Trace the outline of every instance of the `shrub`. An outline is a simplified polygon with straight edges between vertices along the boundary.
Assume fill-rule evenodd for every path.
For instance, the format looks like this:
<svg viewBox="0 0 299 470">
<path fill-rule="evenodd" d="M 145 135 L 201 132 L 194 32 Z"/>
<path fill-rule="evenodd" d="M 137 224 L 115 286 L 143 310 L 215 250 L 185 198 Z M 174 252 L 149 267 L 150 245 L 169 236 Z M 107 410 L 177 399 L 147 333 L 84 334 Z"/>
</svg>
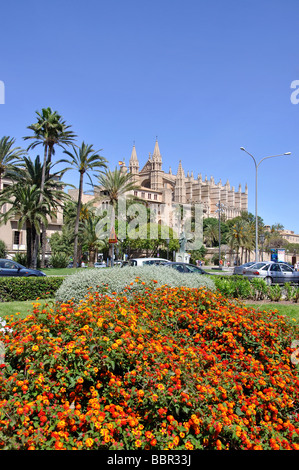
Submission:
<svg viewBox="0 0 299 470">
<path fill-rule="evenodd" d="M 34 300 L 38 298 L 49 298 L 54 297 L 56 292 L 63 282 L 63 277 L 15 277 L 17 278 L 0 277 L 0 302 Z"/>
<path fill-rule="evenodd" d="M 268 291 L 268 287 L 266 283 L 263 279 L 261 279 L 255 278 L 257 279 L 253 279 L 250 281 L 252 286 L 252 298 L 255 300 L 263 300 L 266 298 L 267 298 Z"/>
<path fill-rule="evenodd" d="M 49 260 L 49 264 L 54 268 L 64 268 L 68 266 L 70 257 L 66 254 L 64 253 L 53 253 L 50 258 Z"/>
<path fill-rule="evenodd" d="M 7 247 L 4 241 L 2 240 L 0 240 L 0 258 L 6 258 L 7 254 Z"/>
<path fill-rule="evenodd" d="M 99 269 L 95 268 L 66 277 L 62 285 L 58 290 L 56 294 L 56 301 L 63 302 L 72 299 L 77 302 L 84 298 L 90 292 L 106 292 L 110 294 L 113 292 L 118 293 L 122 292 L 128 284 L 132 283 L 132 289 L 138 290 L 142 284 L 134 283 L 135 277 L 139 277 L 141 282 L 147 282 L 156 281 L 156 286 L 168 285 L 170 287 L 177 287 L 181 286 L 194 287 L 200 287 L 205 286 L 210 289 L 214 289 L 214 282 L 209 276 L 199 275 L 195 273 L 184 274 L 179 272 L 174 269 L 161 266 L 143 266 L 141 267 L 127 267 L 119 268 Z"/>
<path fill-rule="evenodd" d="M 215 276 L 215 285 L 221 294 L 227 297 L 232 298 L 237 298 L 246 299 L 251 297 L 252 291 L 251 285 L 250 281 L 239 276 Z"/>
<path fill-rule="evenodd" d="M 26 267 L 27 265 L 27 254 L 25 253 L 16 253 L 13 258 L 16 262 Z"/>
<path fill-rule="evenodd" d="M 264 313 L 248 308 L 233 305 L 219 294 L 214 294 L 204 289 L 174 288 L 159 288 L 154 290 L 143 284 L 143 290 L 136 291 L 133 302 L 125 295 L 111 297 L 95 293 L 76 306 L 69 301 L 54 308 L 35 306 L 31 315 L 22 320 L 7 319 L 6 333 L 0 333 L 0 339 L 5 345 L 5 365 L 0 365 L 0 448 L 8 450 L 97 449 L 130 449 L 169 450 L 216 449 L 243 450 L 299 449 L 298 438 L 299 421 L 298 410 L 299 390 L 298 365 L 292 364 L 292 340 L 298 336 L 298 326 L 275 312 Z"/>
<path fill-rule="evenodd" d="M 282 294 L 282 290 L 280 285 L 272 285 L 268 287 L 268 296 L 272 301 L 276 301 L 278 302 L 281 298 Z"/>
</svg>

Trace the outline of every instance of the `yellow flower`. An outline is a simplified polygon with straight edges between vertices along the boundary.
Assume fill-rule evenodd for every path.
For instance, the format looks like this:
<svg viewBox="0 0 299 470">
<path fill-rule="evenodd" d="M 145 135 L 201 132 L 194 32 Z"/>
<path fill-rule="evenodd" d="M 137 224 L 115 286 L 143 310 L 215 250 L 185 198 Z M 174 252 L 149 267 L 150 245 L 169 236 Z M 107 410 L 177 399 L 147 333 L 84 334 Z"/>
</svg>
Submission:
<svg viewBox="0 0 299 470">
<path fill-rule="evenodd" d="M 92 447 L 93 443 L 94 442 L 92 438 L 87 438 L 85 442 L 86 447 Z"/>
</svg>

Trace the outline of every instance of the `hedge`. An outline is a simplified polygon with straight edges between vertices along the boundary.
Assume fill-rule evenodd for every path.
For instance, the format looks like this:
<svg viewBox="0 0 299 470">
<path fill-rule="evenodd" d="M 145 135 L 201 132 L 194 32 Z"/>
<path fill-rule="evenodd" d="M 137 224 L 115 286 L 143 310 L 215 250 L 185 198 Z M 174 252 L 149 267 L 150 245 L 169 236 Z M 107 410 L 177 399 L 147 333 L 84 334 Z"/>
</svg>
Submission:
<svg viewBox="0 0 299 470">
<path fill-rule="evenodd" d="M 44 299 L 54 297 L 56 292 L 62 284 L 64 277 L 56 277 L 17 277 L 13 278 L 5 277 L 0 278 L 0 302 L 34 300 L 38 298 Z"/>
</svg>

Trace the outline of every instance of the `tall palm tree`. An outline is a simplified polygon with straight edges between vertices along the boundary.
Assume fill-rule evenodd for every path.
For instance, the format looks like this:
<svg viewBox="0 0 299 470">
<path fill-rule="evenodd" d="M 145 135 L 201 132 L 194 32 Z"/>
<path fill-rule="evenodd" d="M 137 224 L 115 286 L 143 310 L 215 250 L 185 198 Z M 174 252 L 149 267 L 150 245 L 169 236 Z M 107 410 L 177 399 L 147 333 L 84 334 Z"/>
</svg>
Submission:
<svg viewBox="0 0 299 470">
<path fill-rule="evenodd" d="M 0 139 L 0 192 L 2 188 L 2 180 L 4 175 L 15 169 L 15 165 L 21 161 L 21 157 L 27 152 L 19 147 L 14 147 L 15 139 L 8 136 L 5 136 Z"/>
<path fill-rule="evenodd" d="M 216 221 L 215 223 L 209 222 L 207 223 L 205 228 L 203 232 L 206 244 L 212 247 L 218 239 L 219 237 L 219 229 Z"/>
<path fill-rule="evenodd" d="M 122 170 L 116 167 L 114 171 L 108 170 L 105 173 L 98 176 L 98 184 L 95 185 L 95 191 L 104 192 L 104 196 L 101 197 L 109 200 L 115 210 L 115 208 L 119 199 L 124 196 L 129 197 L 128 193 L 135 190 L 139 187 L 136 183 L 132 174 L 130 173 L 123 173 Z"/>
<path fill-rule="evenodd" d="M 101 195 L 96 199 L 103 199 L 108 200 L 114 211 L 118 204 L 120 198 L 126 197 L 129 201 L 133 199 L 137 199 L 134 195 L 130 195 L 130 192 L 134 191 L 139 187 L 135 181 L 133 175 L 130 173 L 123 173 L 122 170 L 116 167 L 114 171 L 108 170 L 105 173 L 98 176 L 98 183 L 95 187 L 95 192 L 98 191 Z M 110 251 L 109 255 L 111 260 L 112 267 L 114 263 L 114 246 L 112 243 L 109 250 Z M 116 228 L 113 225 L 111 228 L 112 229 Z M 120 225 L 120 216 L 118 221 Z"/>
<path fill-rule="evenodd" d="M 90 212 L 86 219 L 85 217 L 80 230 L 83 242 L 84 248 L 88 250 L 89 255 L 88 260 L 89 258 L 89 266 L 92 268 L 97 257 L 97 250 L 105 243 L 101 240 L 99 240 L 96 228 L 101 216 L 96 216 L 96 215 Z"/>
<path fill-rule="evenodd" d="M 13 185 L 13 204 L 11 204 L 12 200 L 10 192 L 6 191 L 1 194 L 1 202 L 10 204 L 10 208 L 5 213 L 0 215 L 2 221 L 6 223 L 12 218 L 18 218 L 18 230 L 21 230 L 25 224 L 26 230 L 27 258 L 27 263 L 28 267 L 36 267 L 37 252 L 38 248 L 36 241 L 37 239 L 36 234 L 40 234 L 40 224 L 43 222 L 46 226 L 47 222 L 47 214 L 51 211 L 47 201 L 44 200 L 43 206 L 39 203 L 40 189 L 35 185 L 25 185 L 21 183 L 17 183 Z"/>
<path fill-rule="evenodd" d="M 68 200 L 69 196 L 63 191 L 63 187 L 64 183 L 60 180 L 61 174 L 65 171 L 53 173 L 49 172 L 54 165 L 49 163 L 47 170 L 47 178 L 45 182 L 42 203 L 40 197 L 42 173 L 42 165 L 38 155 L 33 162 L 30 157 L 24 157 L 23 161 L 20 165 L 10 172 L 13 183 L 2 190 L 0 201 L 6 202 L 10 205 L 13 200 L 13 206 L 16 206 L 16 211 L 12 206 L 7 212 L 4 220 L 8 220 L 9 216 L 19 216 L 21 220 L 26 221 L 26 229 L 29 240 L 27 247 L 28 260 L 34 269 L 37 265 L 37 257 L 39 245 L 40 229 L 37 228 L 42 225 L 47 226 L 48 222 L 47 217 L 53 215 L 58 208 L 62 206 L 64 201 Z M 23 212 L 20 216 L 19 211 L 23 206 Z M 34 211 L 34 203 L 36 206 L 36 211 Z M 34 235 L 35 240 L 31 239 Z"/>
<path fill-rule="evenodd" d="M 228 243 L 231 249 L 235 249 L 236 251 L 237 260 L 239 260 L 239 251 L 241 247 L 241 250 L 240 262 L 242 265 L 243 254 L 244 248 L 247 242 L 247 223 L 245 222 L 240 218 L 236 218 L 235 224 L 231 226 L 227 236 Z"/>
<path fill-rule="evenodd" d="M 44 148 L 43 169 L 41 183 L 40 202 L 42 202 L 43 196 L 43 191 L 47 175 L 46 174 L 48 166 L 51 162 L 51 158 L 55 151 L 55 145 L 62 147 L 72 144 L 77 136 L 70 130 L 71 126 L 66 124 L 61 115 L 54 111 L 50 107 L 46 108 L 42 108 L 41 112 L 36 111 L 37 118 L 37 122 L 27 127 L 29 129 L 33 131 L 34 135 L 24 137 L 24 140 L 34 140 L 28 147 L 28 150 L 32 149 L 41 144 Z M 42 259 L 41 265 L 44 266 L 45 256 L 45 248 L 46 244 L 45 242 L 46 234 L 45 227 L 42 227 L 42 238 L 43 242 Z"/>
<path fill-rule="evenodd" d="M 79 178 L 79 187 L 78 196 L 77 211 L 74 232 L 74 254 L 73 265 L 77 267 L 78 257 L 78 243 L 79 221 L 82 201 L 83 189 L 83 183 L 84 175 L 87 175 L 92 185 L 92 180 L 89 173 L 91 171 L 100 172 L 107 167 L 106 163 L 107 163 L 106 159 L 99 155 L 98 151 L 94 151 L 92 145 L 88 145 L 82 142 L 81 147 L 77 148 L 73 145 L 73 152 L 65 150 L 64 153 L 70 157 L 70 160 L 65 160 L 65 162 L 70 164 L 76 169 L 77 169 L 80 175 Z"/>
<path fill-rule="evenodd" d="M 71 126 L 67 124 L 57 112 L 48 107 L 49 108 L 42 108 L 41 112 L 36 111 L 37 118 L 37 122 L 26 127 L 34 132 L 34 135 L 24 137 L 24 140 L 34 140 L 28 147 L 28 150 L 32 149 L 41 144 L 44 148 L 43 172 L 42 176 L 41 189 L 43 192 L 43 186 L 45 181 L 47 165 L 51 162 L 52 155 L 55 151 L 55 145 L 62 147 L 72 144 L 77 136 L 73 132 L 69 130 Z"/>
</svg>

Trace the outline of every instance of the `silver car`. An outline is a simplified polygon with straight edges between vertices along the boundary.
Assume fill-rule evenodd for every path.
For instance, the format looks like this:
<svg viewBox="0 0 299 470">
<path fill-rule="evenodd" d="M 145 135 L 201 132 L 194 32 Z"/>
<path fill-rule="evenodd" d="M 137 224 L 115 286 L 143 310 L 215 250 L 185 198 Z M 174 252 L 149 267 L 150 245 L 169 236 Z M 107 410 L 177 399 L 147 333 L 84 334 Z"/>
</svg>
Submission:
<svg viewBox="0 0 299 470">
<path fill-rule="evenodd" d="M 249 262 L 245 263 L 239 266 L 235 266 L 233 272 L 233 274 L 237 274 L 241 275 L 243 274 L 243 270 L 248 268 L 252 266 L 252 265 L 256 263 L 254 262 Z"/>
<path fill-rule="evenodd" d="M 265 263 L 257 263 L 253 265 L 247 269 L 243 272 L 244 276 L 249 279 L 260 278 L 264 279 L 267 285 L 275 284 L 294 283 L 299 285 L 299 273 L 287 264 L 279 262 L 280 263 L 272 262 Z"/>
</svg>

